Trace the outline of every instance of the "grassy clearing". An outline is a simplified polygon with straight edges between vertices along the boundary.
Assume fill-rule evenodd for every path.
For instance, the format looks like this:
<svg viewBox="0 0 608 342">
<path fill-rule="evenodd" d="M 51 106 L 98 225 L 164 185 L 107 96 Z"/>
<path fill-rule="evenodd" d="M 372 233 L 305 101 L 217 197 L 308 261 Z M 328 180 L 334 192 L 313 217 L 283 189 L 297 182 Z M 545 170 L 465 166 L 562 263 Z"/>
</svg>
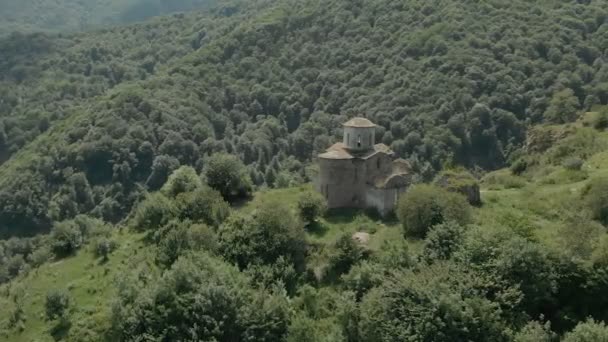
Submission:
<svg viewBox="0 0 608 342">
<path fill-rule="evenodd" d="M 7 327 L 10 315 L 15 307 L 12 298 L 17 293 L 23 293 L 22 306 L 26 317 L 22 332 L 20 328 L 6 329 L 0 336 L 0 340 L 13 341 L 52 341 L 56 338 L 69 335 L 71 330 L 86 330 L 99 332 L 105 330 L 109 321 L 109 306 L 114 289 L 114 281 L 124 270 L 133 266 L 138 260 L 137 255 L 142 254 L 144 246 L 141 235 L 117 230 L 114 237 L 120 243 L 119 247 L 105 263 L 95 257 L 89 248 L 82 250 L 75 256 L 47 263 L 19 279 L 0 287 L 0 327 Z M 72 303 L 70 311 L 72 325 L 67 329 L 56 329 L 58 323 L 46 321 L 44 305 L 47 292 L 52 289 L 65 289 L 69 291 Z"/>
</svg>

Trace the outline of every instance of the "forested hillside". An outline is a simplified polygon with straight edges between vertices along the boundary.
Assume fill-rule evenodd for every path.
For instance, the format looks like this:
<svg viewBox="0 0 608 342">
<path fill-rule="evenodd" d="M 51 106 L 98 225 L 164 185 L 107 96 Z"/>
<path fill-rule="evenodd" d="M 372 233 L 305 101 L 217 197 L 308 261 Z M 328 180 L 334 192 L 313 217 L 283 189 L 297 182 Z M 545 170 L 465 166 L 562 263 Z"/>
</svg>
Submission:
<svg viewBox="0 0 608 342">
<path fill-rule="evenodd" d="M 143 20 L 150 17 L 181 11 L 187 11 L 195 9 L 203 9 L 215 4 L 216 0 L 58 0 L 44 0 L 40 1 L 32 0 L 3 0 L 0 4 L 0 35 L 12 31 L 76 31 Z"/>
<path fill-rule="evenodd" d="M 3 2 L 2 6 L 14 6 L 11 15 L 37 13 L 30 26 L 0 38 L 0 340 L 17 341 L 329 341 L 548 341 L 585 342 L 608 341 L 606 284 L 608 276 L 608 1 L 524 0 L 253 0 L 222 3 L 204 12 L 180 13 L 126 26 L 71 33 L 51 32 L 85 27 L 66 19 L 58 25 L 45 19 L 55 9 L 70 17 L 62 2 Z M 372 211 L 327 210 L 324 198 L 311 190 L 315 155 L 342 137 L 341 123 L 361 115 L 379 124 L 375 137 L 410 163 L 413 183 L 391 217 L 382 218 Z M 124 14 L 129 2 L 108 2 L 98 13 L 92 2 L 75 2 L 73 18 L 92 10 L 98 20 L 106 10 Z M 473 191 L 477 201 L 463 197 Z M 161 1 L 158 6 L 183 4 Z"/>
<path fill-rule="evenodd" d="M 584 4 L 560 0 L 531 4 L 526 1 L 501 2 L 345 1 L 253 2 L 242 8 L 225 9 L 208 16 L 182 15 L 135 26 L 73 36 L 15 35 L 2 39 L 1 155 L 7 160 L 0 171 L 0 223 L 12 234 L 49 228 L 51 222 L 85 212 L 114 221 L 123 217 L 144 188 L 154 190 L 178 165 L 192 165 L 201 170 L 209 153 L 224 151 L 236 154 L 245 162 L 256 185 L 274 186 L 277 178 L 299 181 L 308 177 L 302 166 L 339 136 L 339 124 L 351 115 L 365 115 L 382 126 L 377 137 L 410 162 L 424 180 L 447 164 L 459 164 L 471 168 L 491 169 L 503 166 L 515 157 L 523 142 L 527 125 L 548 121 L 559 123 L 573 120 L 579 112 L 595 104 L 608 103 L 608 67 L 604 61 L 608 44 L 607 3 L 596 1 Z M 87 207 L 75 204 L 74 187 L 81 187 L 91 199 Z"/>
</svg>

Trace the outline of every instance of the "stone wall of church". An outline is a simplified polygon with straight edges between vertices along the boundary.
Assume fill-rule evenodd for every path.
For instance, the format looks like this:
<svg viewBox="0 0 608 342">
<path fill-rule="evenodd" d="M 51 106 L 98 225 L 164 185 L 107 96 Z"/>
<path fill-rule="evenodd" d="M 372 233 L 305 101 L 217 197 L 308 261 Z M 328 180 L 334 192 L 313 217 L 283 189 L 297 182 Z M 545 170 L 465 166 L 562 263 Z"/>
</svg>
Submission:
<svg viewBox="0 0 608 342">
<path fill-rule="evenodd" d="M 365 207 L 366 172 L 365 163 L 357 159 L 346 160 L 338 159 L 325 159 L 319 158 L 319 172 L 316 184 L 317 190 L 326 198 L 329 208 L 350 207 Z"/>
<path fill-rule="evenodd" d="M 384 153 L 378 153 L 365 161 L 366 167 L 366 182 L 371 185 L 376 179 L 380 177 L 384 178 L 391 174 L 392 170 L 392 157 Z"/>
<path fill-rule="evenodd" d="M 406 188 L 382 189 L 376 188 L 372 186 L 368 186 L 366 190 L 366 207 L 371 208 L 375 208 L 383 216 L 385 216 L 394 210 L 398 202 L 400 195 L 406 191 Z"/>
</svg>

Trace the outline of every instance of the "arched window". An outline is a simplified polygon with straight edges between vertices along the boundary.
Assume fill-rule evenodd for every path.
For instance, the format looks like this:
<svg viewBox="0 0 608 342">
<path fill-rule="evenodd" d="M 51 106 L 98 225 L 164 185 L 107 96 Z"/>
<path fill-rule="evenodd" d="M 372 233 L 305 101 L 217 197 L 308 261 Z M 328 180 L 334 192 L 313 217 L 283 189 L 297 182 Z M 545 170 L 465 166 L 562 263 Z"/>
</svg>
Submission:
<svg viewBox="0 0 608 342">
<path fill-rule="evenodd" d="M 358 135 L 357 143 L 357 147 L 361 147 L 361 135 Z"/>
<path fill-rule="evenodd" d="M 381 160 L 379 157 L 377 160 L 377 169 L 380 169 L 381 165 Z"/>
<path fill-rule="evenodd" d="M 370 132 L 369 137 L 369 146 L 372 146 L 373 142 L 372 144 L 372 135 Z"/>
<path fill-rule="evenodd" d="M 346 145 L 348 145 L 346 146 L 350 145 L 350 135 L 347 133 Z"/>
</svg>

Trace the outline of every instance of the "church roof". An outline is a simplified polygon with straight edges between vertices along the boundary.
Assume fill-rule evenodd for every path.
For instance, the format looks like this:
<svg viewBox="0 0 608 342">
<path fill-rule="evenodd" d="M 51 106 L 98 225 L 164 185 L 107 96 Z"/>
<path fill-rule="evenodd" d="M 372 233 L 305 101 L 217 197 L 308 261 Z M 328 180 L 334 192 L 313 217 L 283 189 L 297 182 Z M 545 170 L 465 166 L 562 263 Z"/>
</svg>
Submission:
<svg viewBox="0 0 608 342">
<path fill-rule="evenodd" d="M 318 157 L 324 159 L 330 159 L 343 160 L 354 159 L 354 156 L 349 153 L 345 148 L 343 143 L 340 142 L 333 145 L 329 148 L 327 149 L 325 153 L 320 154 Z"/>
<path fill-rule="evenodd" d="M 369 128 L 377 127 L 376 126 L 376 125 L 368 119 L 360 117 L 356 117 L 352 119 L 343 124 L 343 126 L 348 127 Z"/>
<path fill-rule="evenodd" d="M 370 158 L 378 153 L 392 154 L 393 152 L 387 145 L 383 144 L 378 144 L 374 145 L 373 149 L 360 153 L 354 153 L 345 148 L 344 144 L 340 142 L 333 145 L 324 152 L 317 157 L 324 159 L 334 159 L 338 160 L 341 159 L 345 160 L 358 158 L 366 160 Z"/>
</svg>

